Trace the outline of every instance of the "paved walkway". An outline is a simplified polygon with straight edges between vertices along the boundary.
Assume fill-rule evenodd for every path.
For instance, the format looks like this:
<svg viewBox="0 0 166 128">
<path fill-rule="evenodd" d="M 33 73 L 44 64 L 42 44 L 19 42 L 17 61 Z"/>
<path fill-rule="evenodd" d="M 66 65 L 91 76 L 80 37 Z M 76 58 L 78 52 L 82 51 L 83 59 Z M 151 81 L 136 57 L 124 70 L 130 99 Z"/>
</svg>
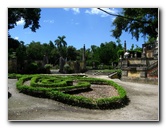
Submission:
<svg viewBox="0 0 166 128">
<path fill-rule="evenodd" d="M 159 89 L 158 85 L 142 84 L 128 82 L 124 82 L 117 79 L 112 80 L 116 82 L 125 88 L 127 92 L 127 96 L 129 97 L 130 101 L 129 105 L 124 107 L 124 108 L 113 110 L 93 110 L 82 108 L 70 106 L 50 99 L 38 98 L 26 95 L 18 92 L 18 91 L 15 84 L 17 80 L 15 79 L 8 79 L 8 84 L 9 90 L 12 94 L 12 96 L 8 101 L 8 119 L 11 120 L 29 120 L 33 121 L 35 120 L 39 121 L 43 120 L 56 121 L 158 121 L 159 119 Z M 110 79 L 106 76 L 96 76 L 99 78 Z"/>
</svg>

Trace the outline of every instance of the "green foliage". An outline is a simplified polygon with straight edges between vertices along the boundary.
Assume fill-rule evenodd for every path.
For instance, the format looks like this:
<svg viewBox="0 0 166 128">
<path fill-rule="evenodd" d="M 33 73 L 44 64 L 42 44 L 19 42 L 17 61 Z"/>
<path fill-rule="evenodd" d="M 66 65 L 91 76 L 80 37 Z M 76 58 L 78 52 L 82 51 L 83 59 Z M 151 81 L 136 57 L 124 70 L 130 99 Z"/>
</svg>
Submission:
<svg viewBox="0 0 166 128">
<path fill-rule="evenodd" d="M 136 52 L 142 53 L 142 48 L 137 46 L 136 44 L 136 48 L 133 50 Z"/>
<path fill-rule="evenodd" d="M 18 79 L 23 76 L 20 74 L 13 73 L 9 73 L 8 76 L 9 79 Z"/>
<path fill-rule="evenodd" d="M 111 64 L 113 62 L 117 61 L 118 59 L 117 51 L 121 49 L 121 47 L 119 44 L 118 46 L 114 43 L 116 42 L 111 42 L 113 41 L 109 42 L 101 43 L 100 47 L 98 47 L 98 48 L 94 46 L 92 47 L 93 49 L 93 53 L 94 55 L 92 56 L 97 56 L 99 57 L 95 60 L 98 61 L 101 63 L 104 63 L 106 65 Z"/>
<path fill-rule="evenodd" d="M 32 64 L 31 62 L 29 66 L 28 64 L 28 69 L 33 71 L 36 70 L 37 70 L 38 66 L 36 62 L 32 62 Z"/>
<path fill-rule="evenodd" d="M 72 46 L 68 46 L 68 48 L 66 43 L 62 44 L 63 40 L 64 42 L 65 36 L 63 36 L 58 38 L 58 42 L 59 44 L 54 45 L 52 41 L 48 43 L 35 42 L 33 41 L 29 44 L 24 46 L 24 42 L 20 41 L 16 41 L 15 45 L 10 45 L 10 49 L 8 51 L 9 59 L 12 58 L 16 58 L 17 56 L 17 61 L 18 73 L 29 73 L 28 69 L 29 69 L 31 62 L 39 61 L 43 61 L 44 55 L 46 55 L 48 59 L 48 62 L 54 66 L 59 64 L 59 58 L 62 53 L 70 62 L 71 59 L 71 62 L 75 60 L 76 61 L 82 61 L 82 58 L 83 48 L 82 48 L 78 50 Z M 102 62 L 105 68 L 110 67 L 111 63 L 113 62 L 117 62 L 119 57 L 118 56 L 117 51 L 122 49 L 122 47 L 120 43 L 119 42 L 117 46 L 115 42 L 104 42 L 106 43 L 102 43 L 100 47 L 93 45 L 92 44 L 91 49 L 86 49 L 86 53 L 85 55 L 86 61 L 86 65 L 92 67 L 93 63 L 94 61 L 97 68 Z M 68 62 L 68 63 L 70 67 L 66 66 L 67 70 L 65 70 L 69 73 L 71 73 L 75 72 L 75 70 L 73 64 Z M 38 70 L 40 67 L 40 72 L 37 73 L 48 73 L 45 68 L 42 68 L 42 64 L 37 64 L 38 66 Z M 82 63 L 80 64 L 81 72 L 85 72 L 87 70 L 81 67 L 85 67 L 82 64 Z M 13 52 L 15 51 L 17 52 L 14 56 Z M 12 42 L 15 39 L 11 39 L 11 44 Z"/>
<path fill-rule="evenodd" d="M 158 28 L 158 8 L 123 8 L 123 11 L 121 13 L 122 16 L 120 17 L 116 17 L 116 18 L 113 23 L 113 24 L 115 27 L 116 28 L 112 30 L 112 36 L 116 37 L 114 38 L 119 38 L 121 36 L 122 32 L 122 31 L 129 32 L 132 36 L 132 37 L 136 38 L 137 41 L 142 33 L 143 36 L 149 35 L 148 36 L 156 38 L 157 36 L 156 28 Z"/>
<path fill-rule="evenodd" d="M 63 39 L 67 38 L 63 35 L 62 37 L 58 36 L 58 37 L 59 38 L 54 41 L 56 46 L 57 46 L 59 53 L 60 56 L 65 57 L 67 56 L 67 42 Z"/>
<path fill-rule="evenodd" d="M 68 60 L 75 61 L 77 58 L 78 54 L 76 48 L 72 46 L 68 46 L 67 49 L 67 56 Z"/>
<path fill-rule="evenodd" d="M 49 69 L 53 67 L 52 64 L 46 64 L 44 67 L 44 68 Z"/>
<path fill-rule="evenodd" d="M 96 69 L 99 65 L 101 63 L 97 60 L 91 59 L 93 60 L 88 60 L 86 61 L 86 65 L 92 67 L 95 65 Z"/>
<path fill-rule="evenodd" d="M 126 99 L 126 91 L 120 86 L 114 82 L 113 81 L 100 79 L 95 78 L 91 78 L 76 76 L 70 76 L 66 77 L 62 76 L 48 76 L 28 75 L 30 76 L 25 75 L 21 77 L 20 77 L 17 83 L 16 82 L 17 89 L 21 92 L 34 96 L 41 97 L 45 97 L 49 98 L 68 104 L 82 107 L 100 109 L 112 109 L 119 108 L 126 105 L 128 102 Z M 119 94 L 119 96 L 110 97 L 106 98 L 102 98 L 96 99 L 88 98 L 81 96 L 71 95 L 66 92 L 80 90 L 90 88 L 90 85 L 95 83 L 98 84 L 107 84 L 111 86 L 114 86 L 117 90 Z M 71 81 L 75 80 L 78 81 L 77 85 L 71 86 L 66 86 L 48 87 L 47 82 L 52 81 L 56 82 L 60 78 L 67 81 Z M 32 86 L 28 86 L 24 85 L 24 82 L 28 80 L 29 80 L 31 81 L 30 85 Z M 39 82 L 39 81 L 43 83 L 43 87 L 38 85 L 42 85 Z M 58 82 L 59 84 L 61 83 L 59 82 Z"/>
<path fill-rule="evenodd" d="M 44 52 L 43 54 L 42 45 L 40 42 L 33 42 L 35 41 L 31 42 L 27 47 L 27 50 L 26 51 L 28 59 L 35 60 L 42 60 L 43 58 Z"/>
<path fill-rule="evenodd" d="M 17 40 L 9 37 L 8 40 L 8 49 L 13 49 L 12 53 L 13 52 L 16 51 L 17 47 L 18 48 L 20 44 L 21 43 Z"/>
<path fill-rule="evenodd" d="M 8 29 L 12 29 L 13 28 L 18 24 L 16 23 L 22 19 L 24 19 L 25 25 L 24 23 L 24 28 L 26 28 L 30 27 L 30 29 L 34 32 L 36 32 L 36 29 L 39 29 L 40 25 L 39 24 L 40 15 L 41 9 L 37 8 L 8 8 Z"/>
<path fill-rule="evenodd" d="M 123 49 L 120 49 L 120 51 L 119 49 L 117 53 L 119 58 L 121 55 L 123 58 L 124 54 L 124 50 Z"/>
<path fill-rule="evenodd" d="M 148 39 L 148 41 L 144 43 L 146 44 L 155 43 L 156 42 L 156 38 L 152 37 L 149 36 Z"/>
<path fill-rule="evenodd" d="M 20 41 L 20 45 L 19 46 L 16 50 L 17 62 L 17 67 L 20 71 L 24 66 L 24 60 L 28 59 L 27 58 L 26 53 L 26 48 L 24 44 L 24 42 Z"/>
<path fill-rule="evenodd" d="M 130 50 L 134 50 L 134 45 L 133 43 L 130 49 Z"/>
<path fill-rule="evenodd" d="M 67 62 L 64 66 L 64 69 L 65 73 L 73 73 L 74 71 L 74 69 L 72 69 L 71 64 L 70 62 L 70 66 Z"/>
</svg>

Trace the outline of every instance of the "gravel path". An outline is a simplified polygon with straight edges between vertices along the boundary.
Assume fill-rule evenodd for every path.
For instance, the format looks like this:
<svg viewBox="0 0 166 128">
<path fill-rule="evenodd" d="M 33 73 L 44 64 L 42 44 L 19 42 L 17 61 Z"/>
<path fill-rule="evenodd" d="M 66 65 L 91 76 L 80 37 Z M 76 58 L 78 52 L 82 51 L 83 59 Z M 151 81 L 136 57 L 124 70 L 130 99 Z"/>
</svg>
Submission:
<svg viewBox="0 0 166 128">
<path fill-rule="evenodd" d="M 142 84 L 128 82 L 124 82 L 117 79 L 113 80 L 126 89 L 128 97 L 129 97 L 130 101 L 129 105 L 124 107 L 124 108 L 113 110 L 92 110 L 83 108 L 75 107 L 58 102 L 50 99 L 38 98 L 26 95 L 18 92 L 18 91 L 15 84 L 17 80 L 15 79 L 8 79 L 8 83 L 9 91 L 10 92 L 12 93 L 12 97 L 8 99 L 8 120 L 15 121 L 21 121 L 26 120 L 35 121 L 47 121 L 45 120 L 54 121 L 158 121 L 159 119 L 159 89 L 158 85 Z M 106 76 L 94 76 L 96 77 L 106 79 L 110 79 Z"/>
</svg>

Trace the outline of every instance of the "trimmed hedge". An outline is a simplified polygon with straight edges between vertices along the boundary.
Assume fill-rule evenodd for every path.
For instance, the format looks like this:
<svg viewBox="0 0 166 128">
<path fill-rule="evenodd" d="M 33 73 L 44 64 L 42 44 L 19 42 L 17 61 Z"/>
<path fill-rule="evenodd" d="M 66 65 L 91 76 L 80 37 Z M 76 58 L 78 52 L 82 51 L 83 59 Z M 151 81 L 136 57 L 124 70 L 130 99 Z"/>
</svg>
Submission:
<svg viewBox="0 0 166 128">
<path fill-rule="evenodd" d="M 70 77 L 56 76 L 41 76 L 35 75 L 31 75 L 29 76 L 22 76 L 18 81 L 16 84 L 19 91 L 26 94 L 39 97 L 44 97 L 52 99 L 58 101 L 68 104 L 76 106 L 88 108 L 93 109 L 114 109 L 122 107 L 128 104 L 129 101 L 127 97 L 126 92 L 123 87 L 119 86 L 118 84 L 114 82 L 109 80 L 105 80 L 97 78 L 78 77 L 68 76 Z M 71 91 L 76 91 L 81 90 L 90 89 L 91 84 L 107 84 L 111 86 L 114 86 L 116 90 L 117 89 L 119 96 L 110 97 L 106 98 L 101 98 L 97 99 L 89 98 L 83 96 L 79 96 L 67 94 Z M 77 84 L 72 86 L 64 85 L 66 84 L 65 82 L 69 80 L 72 81 L 77 81 Z M 49 81 L 49 77 L 50 77 L 50 81 L 57 82 L 55 81 L 60 79 L 64 81 L 65 84 L 61 84 L 64 83 L 61 81 L 60 81 L 58 86 L 58 82 L 50 84 L 52 83 L 50 82 L 49 84 L 45 83 L 47 81 Z M 29 80 L 31 81 L 29 86 L 25 85 L 24 82 L 26 81 Z M 37 83 L 40 81 L 45 81 L 44 84 L 42 83 Z"/>
</svg>

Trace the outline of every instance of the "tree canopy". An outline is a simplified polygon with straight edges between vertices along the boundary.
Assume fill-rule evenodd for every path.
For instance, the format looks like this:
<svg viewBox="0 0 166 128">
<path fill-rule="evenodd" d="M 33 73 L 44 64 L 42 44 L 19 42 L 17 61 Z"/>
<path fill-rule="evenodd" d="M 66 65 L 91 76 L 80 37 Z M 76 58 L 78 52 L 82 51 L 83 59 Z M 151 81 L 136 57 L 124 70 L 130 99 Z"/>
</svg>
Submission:
<svg viewBox="0 0 166 128">
<path fill-rule="evenodd" d="M 158 8 L 123 8 L 123 11 L 119 14 L 121 15 L 117 16 L 112 25 L 116 27 L 112 30 L 112 36 L 116 38 L 119 38 L 121 36 L 122 32 L 122 31 L 129 32 L 132 36 L 133 37 L 138 41 L 141 34 L 144 36 L 149 36 L 155 38 L 156 38 L 158 33 L 157 33 L 156 29 L 158 29 Z"/>
<path fill-rule="evenodd" d="M 39 8 L 8 8 L 8 29 L 12 29 L 13 28 L 18 24 L 16 23 L 22 19 L 24 20 L 25 24 L 24 23 L 24 28 L 26 28 L 30 27 L 30 29 L 34 32 L 36 32 L 36 29 L 39 29 L 40 25 L 39 24 L 40 15 L 41 9 Z"/>
</svg>

